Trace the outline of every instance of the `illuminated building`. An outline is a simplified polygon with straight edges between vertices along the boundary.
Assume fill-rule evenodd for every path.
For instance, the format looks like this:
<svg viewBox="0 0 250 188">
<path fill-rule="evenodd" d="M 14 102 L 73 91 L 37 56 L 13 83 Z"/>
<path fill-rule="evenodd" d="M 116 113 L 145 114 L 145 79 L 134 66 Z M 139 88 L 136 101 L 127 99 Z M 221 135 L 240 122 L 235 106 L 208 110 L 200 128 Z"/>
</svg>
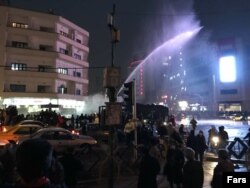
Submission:
<svg viewBox="0 0 250 188">
<path fill-rule="evenodd" d="M 139 67 L 137 73 L 134 78 L 135 79 L 136 87 L 136 100 L 137 102 L 141 102 L 145 100 L 145 87 L 144 82 L 145 84 L 145 79 L 144 75 L 145 76 L 144 72 L 145 70 L 144 66 L 140 64 L 143 61 L 141 60 L 135 60 L 137 61 L 133 61 L 130 63 L 128 68 L 130 73 L 138 66 Z"/>
<path fill-rule="evenodd" d="M 88 69 L 89 65 L 88 61 L 89 47 L 88 48 L 89 33 L 85 30 L 68 20 L 60 16 L 55 15 L 52 11 L 48 13 L 44 13 L 4 6 L 0 6 L 0 31 L 1 35 L 0 42 L 0 107 L 11 105 L 16 105 L 21 112 L 28 113 L 41 110 L 41 105 L 52 103 L 60 106 L 60 113 L 67 109 L 72 113 L 78 113 L 84 108 L 84 100 L 88 93 L 88 87 L 89 83 L 88 74 Z"/>
<path fill-rule="evenodd" d="M 249 100 L 246 94 L 248 87 L 244 87 L 245 81 L 243 80 L 247 80 L 243 70 L 243 63 L 242 61 L 244 57 L 242 47 L 242 43 L 239 39 L 233 38 L 227 38 L 218 40 L 217 45 L 218 46 L 217 53 L 217 66 L 218 68 L 214 75 L 215 83 L 214 88 L 215 92 L 214 95 L 216 103 L 216 108 L 220 111 L 243 111 L 248 110 L 247 105 L 248 107 Z"/>
</svg>

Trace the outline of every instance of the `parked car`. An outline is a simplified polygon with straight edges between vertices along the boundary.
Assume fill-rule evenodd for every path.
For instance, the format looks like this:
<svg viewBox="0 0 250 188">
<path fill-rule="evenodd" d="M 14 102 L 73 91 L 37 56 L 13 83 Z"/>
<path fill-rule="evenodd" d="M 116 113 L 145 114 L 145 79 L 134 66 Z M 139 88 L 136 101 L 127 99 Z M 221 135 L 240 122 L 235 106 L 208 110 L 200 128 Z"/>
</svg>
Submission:
<svg viewBox="0 0 250 188">
<path fill-rule="evenodd" d="M 54 150 L 58 153 L 60 153 L 64 151 L 69 147 L 73 147 L 74 149 L 79 151 L 85 149 L 90 149 L 93 145 L 97 144 L 97 142 L 93 137 L 89 136 L 79 135 L 71 133 L 69 130 L 63 128 L 55 127 L 51 127 L 47 128 L 44 128 L 39 130 L 30 137 L 33 138 L 38 138 L 45 139 L 53 146 Z"/>
<path fill-rule="evenodd" d="M 22 139 L 26 137 L 28 137 L 37 131 L 42 128 L 42 126 L 34 124 L 26 124 L 22 125 L 18 124 L 18 125 L 13 126 L 8 130 L 6 132 L 0 133 L 0 140 L 4 140 L 17 142 Z"/>
<path fill-rule="evenodd" d="M 34 125 L 38 125 L 42 127 L 46 127 L 48 126 L 44 123 L 40 121 L 36 120 L 24 120 L 15 125 L 6 125 L 2 127 L 2 132 L 7 132 L 7 131 L 15 126 L 20 125 L 32 125 L 30 124 Z"/>
</svg>

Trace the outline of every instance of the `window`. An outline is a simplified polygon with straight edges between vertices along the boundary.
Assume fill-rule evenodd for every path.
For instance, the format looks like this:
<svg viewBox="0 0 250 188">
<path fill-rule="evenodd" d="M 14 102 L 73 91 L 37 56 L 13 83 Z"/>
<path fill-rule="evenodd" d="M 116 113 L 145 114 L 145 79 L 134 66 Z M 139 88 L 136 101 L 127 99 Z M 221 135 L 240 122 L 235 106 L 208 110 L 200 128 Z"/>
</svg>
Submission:
<svg viewBox="0 0 250 188">
<path fill-rule="evenodd" d="M 11 70 L 16 71 L 26 71 L 27 69 L 27 64 L 19 63 L 12 63 L 11 66 Z"/>
<path fill-rule="evenodd" d="M 12 47 L 21 48 L 28 48 L 28 43 L 15 41 L 12 41 Z"/>
<path fill-rule="evenodd" d="M 76 39 L 76 43 L 77 42 L 81 44 L 83 42 L 79 39 Z"/>
<path fill-rule="evenodd" d="M 81 95 L 81 90 L 80 89 L 76 89 L 76 95 Z"/>
<path fill-rule="evenodd" d="M 38 71 L 41 72 L 45 72 L 45 68 L 46 70 L 45 66 L 39 65 L 38 67 Z"/>
<path fill-rule="evenodd" d="M 77 59 L 81 60 L 81 55 L 74 53 L 74 58 Z"/>
<path fill-rule="evenodd" d="M 38 85 L 37 88 L 37 92 L 41 93 L 45 93 L 46 91 L 46 86 L 42 85 Z"/>
<path fill-rule="evenodd" d="M 48 140 L 53 140 L 53 136 L 54 132 L 46 132 L 40 136 L 42 137 L 40 138 Z"/>
<path fill-rule="evenodd" d="M 38 67 L 38 71 L 41 72 L 49 72 L 54 69 L 50 66 L 43 65 L 39 65 Z"/>
<path fill-rule="evenodd" d="M 81 73 L 76 71 L 74 71 L 73 74 L 74 77 L 81 77 Z"/>
<path fill-rule="evenodd" d="M 60 131 L 59 133 L 58 131 L 58 135 L 57 139 L 62 140 L 71 140 L 72 139 L 72 135 L 70 135 L 70 134 L 66 132 Z"/>
<path fill-rule="evenodd" d="M 60 34 L 66 37 L 68 37 L 68 33 L 64 32 L 65 31 L 60 31 Z"/>
<path fill-rule="evenodd" d="M 26 135 L 31 134 L 31 132 L 30 127 L 21 127 L 21 128 L 14 132 L 14 134 Z"/>
<path fill-rule="evenodd" d="M 67 88 L 64 86 L 62 85 L 58 87 L 58 93 L 62 94 L 66 94 L 67 92 Z"/>
<path fill-rule="evenodd" d="M 68 50 L 61 48 L 59 48 L 59 52 L 64 54 L 68 55 Z"/>
<path fill-rule="evenodd" d="M 12 27 L 26 29 L 28 29 L 28 24 L 20 23 L 13 22 L 12 25 Z"/>
<path fill-rule="evenodd" d="M 237 89 L 225 89 L 220 91 L 221 95 L 233 94 L 237 94 L 238 93 Z"/>
<path fill-rule="evenodd" d="M 13 92 L 25 92 L 26 90 L 26 85 L 12 84 L 10 84 L 10 90 Z"/>
<path fill-rule="evenodd" d="M 66 68 L 58 68 L 58 73 L 68 75 L 68 69 Z"/>
</svg>

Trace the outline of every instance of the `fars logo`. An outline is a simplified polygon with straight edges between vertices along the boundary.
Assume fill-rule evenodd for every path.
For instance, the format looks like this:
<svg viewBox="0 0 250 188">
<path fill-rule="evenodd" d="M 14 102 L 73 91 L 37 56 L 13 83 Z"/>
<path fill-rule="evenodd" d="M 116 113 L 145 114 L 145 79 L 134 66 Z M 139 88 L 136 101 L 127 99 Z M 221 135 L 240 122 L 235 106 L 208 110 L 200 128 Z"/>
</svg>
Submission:
<svg viewBox="0 0 250 188">
<path fill-rule="evenodd" d="M 239 188 L 240 185 L 240 188 L 250 187 L 250 172 L 229 172 L 231 173 L 227 172 L 229 173 L 224 173 L 223 176 L 223 187 L 235 187 Z"/>
</svg>

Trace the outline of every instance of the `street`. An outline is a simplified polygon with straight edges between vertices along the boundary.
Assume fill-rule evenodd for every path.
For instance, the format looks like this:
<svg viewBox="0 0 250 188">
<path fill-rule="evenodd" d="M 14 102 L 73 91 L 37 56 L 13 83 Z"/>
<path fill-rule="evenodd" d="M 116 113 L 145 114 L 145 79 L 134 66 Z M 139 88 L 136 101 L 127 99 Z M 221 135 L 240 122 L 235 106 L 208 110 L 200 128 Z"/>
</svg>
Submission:
<svg viewBox="0 0 250 188">
<path fill-rule="evenodd" d="M 110 170 L 107 165 L 108 159 L 109 150 L 107 145 L 101 145 L 101 148 L 98 149 L 99 151 L 97 152 L 97 147 L 94 152 L 99 153 L 97 158 L 95 155 L 91 155 L 91 160 L 88 160 L 89 157 L 82 158 L 82 162 L 87 165 L 92 166 L 89 171 L 89 175 L 92 174 L 89 179 L 85 178 L 79 181 L 79 187 L 89 187 L 93 188 L 104 187 L 108 187 L 108 174 Z M 213 119 L 215 120 L 198 120 L 198 124 L 196 130 L 196 135 L 199 130 L 203 130 L 207 139 L 208 131 L 213 124 L 218 130 L 218 127 L 223 125 L 228 133 L 231 141 L 236 137 L 243 138 L 247 133 L 250 126 L 242 122 L 238 122 L 227 120 L 219 120 Z M 116 168 L 114 170 L 115 175 L 114 178 L 114 187 L 129 187 L 134 188 L 132 187 L 137 187 L 137 175 L 134 168 L 125 160 L 126 165 L 125 168 L 121 158 L 114 152 L 115 155 L 114 160 Z M 205 159 L 203 167 L 204 167 L 204 172 L 205 176 L 204 185 L 206 188 L 210 187 L 210 182 L 213 174 L 213 170 L 216 164 L 217 164 L 216 160 L 217 156 L 213 153 L 207 152 L 205 155 Z M 159 174 L 158 179 L 158 187 L 169 187 L 165 177 Z M 236 169 L 236 171 L 246 171 L 246 167 L 244 165 L 240 165 L 240 168 Z M 117 170 L 120 171 L 118 176 L 117 174 Z"/>
</svg>

